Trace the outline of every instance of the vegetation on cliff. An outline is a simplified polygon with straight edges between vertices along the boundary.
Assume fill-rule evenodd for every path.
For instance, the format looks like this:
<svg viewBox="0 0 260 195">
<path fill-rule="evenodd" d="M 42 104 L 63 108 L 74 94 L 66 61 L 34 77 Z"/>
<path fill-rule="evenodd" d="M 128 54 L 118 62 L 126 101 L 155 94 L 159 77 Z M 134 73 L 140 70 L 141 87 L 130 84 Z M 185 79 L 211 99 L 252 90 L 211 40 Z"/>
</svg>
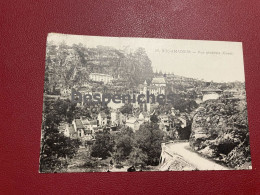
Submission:
<svg viewBox="0 0 260 195">
<path fill-rule="evenodd" d="M 50 85 L 55 87 L 61 84 L 66 87 L 71 87 L 75 85 L 81 85 L 87 81 L 89 81 L 89 73 L 97 73 L 108 74 L 119 80 L 124 77 L 124 83 L 129 87 L 133 87 L 144 82 L 146 80 L 150 82 L 153 76 L 153 72 L 150 59 L 148 57 L 144 48 L 137 48 L 135 51 L 129 52 L 125 50 L 121 50 L 110 47 L 103 46 L 99 46 L 92 48 L 87 47 L 82 44 L 74 44 L 71 46 L 61 43 L 58 45 L 48 41 L 47 46 L 46 58 L 45 89 L 46 93 L 50 89 Z M 55 78 L 51 78 L 51 75 L 55 75 Z"/>
<path fill-rule="evenodd" d="M 250 165 L 251 157 L 250 158 L 249 138 L 247 116 L 246 100 L 224 99 L 219 100 L 209 100 L 200 105 L 195 114 L 193 118 L 192 129 L 190 140 L 190 144 L 192 148 L 202 154 L 215 160 L 223 163 L 230 167 L 238 169 L 245 164 Z"/>
</svg>

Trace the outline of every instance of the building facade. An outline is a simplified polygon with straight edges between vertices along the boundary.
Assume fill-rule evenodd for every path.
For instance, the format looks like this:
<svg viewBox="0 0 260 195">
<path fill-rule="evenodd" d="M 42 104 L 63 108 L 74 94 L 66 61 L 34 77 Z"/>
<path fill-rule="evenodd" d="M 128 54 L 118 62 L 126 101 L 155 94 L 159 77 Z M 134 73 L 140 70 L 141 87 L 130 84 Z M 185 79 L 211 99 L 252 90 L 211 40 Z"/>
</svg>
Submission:
<svg viewBox="0 0 260 195">
<path fill-rule="evenodd" d="M 91 73 L 89 76 L 90 80 L 98 82 L 104 82 L 102 83 L 106 84 L 110 83 L 113 79 L 113 77 L 111 75 L 98 73 Z"/>
</svg>

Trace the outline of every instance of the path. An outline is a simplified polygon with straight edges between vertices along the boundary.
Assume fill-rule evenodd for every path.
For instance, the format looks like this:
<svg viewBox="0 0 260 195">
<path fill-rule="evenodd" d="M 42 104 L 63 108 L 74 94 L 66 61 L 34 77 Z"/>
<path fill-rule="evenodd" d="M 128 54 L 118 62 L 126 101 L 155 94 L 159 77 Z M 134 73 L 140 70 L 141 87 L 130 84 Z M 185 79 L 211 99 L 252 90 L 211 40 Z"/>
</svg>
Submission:
<svg viewBox="0 0 260 195">
<path fill-rule="evenodd" d="M 166 150 L 170 153 L 174 153 L 181 156 L 184 160 L 196 167 L 197 169 L 202 170 L 229 170 L 229 169 L 216 163 L 215 162 L 210 160 L 203 157 L 197 153 L 189 150 L 190 147 L 188 142 L 178 142 L 180 143 L 175 143 L 167 144 L 166 147 L 167 148 Z"/>
</svg>

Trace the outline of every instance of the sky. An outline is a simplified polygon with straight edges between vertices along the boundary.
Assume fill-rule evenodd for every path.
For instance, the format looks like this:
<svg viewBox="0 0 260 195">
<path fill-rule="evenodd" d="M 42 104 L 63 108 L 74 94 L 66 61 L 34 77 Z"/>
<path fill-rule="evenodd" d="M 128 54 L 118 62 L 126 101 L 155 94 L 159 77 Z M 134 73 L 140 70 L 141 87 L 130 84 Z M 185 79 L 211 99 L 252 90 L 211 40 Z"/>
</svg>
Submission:
<svg viewBox="0 0 260 195">
<path fill-rule="evenodd" d="M 54 33 L 48 33 L 47 42 L 52 41 L 57 44 L 64 42 L 69 45 L 81 43 L 87 47 L 95 47 L 99 45 L 106 46 L 110 46 L 119 49 L 128 48 L 128 51 L 134 51 L 138 48 L 141 47 L 145 48 L 148 56 L 151 60 L 153 69 L 155 71 L 160 71 L 168 73 L 173 73 L 177 75 L 199 79 L 207 81 L 222 82 L 245 81 L 244 74 L 244 66 L 243 59 L 242 42 L 211 41 L 192 40 L 170 39 L 144 38 L 111 37 L 92 36 L 80 35 L 70 35 Z"/>
</svg>

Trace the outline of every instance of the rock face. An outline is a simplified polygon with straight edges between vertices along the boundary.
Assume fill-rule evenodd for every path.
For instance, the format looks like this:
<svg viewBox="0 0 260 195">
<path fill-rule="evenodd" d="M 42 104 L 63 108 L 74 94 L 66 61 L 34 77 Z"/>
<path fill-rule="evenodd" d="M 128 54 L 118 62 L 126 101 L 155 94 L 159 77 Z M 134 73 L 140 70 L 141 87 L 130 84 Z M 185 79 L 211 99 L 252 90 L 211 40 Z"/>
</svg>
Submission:
<svg viewBox="0 0 260 195">
<path fill-rule="evenodd" d="M 196 151 L 202 154 L 215 160 L 223 163 L 232 168 L 238 169 L 241 168 L 245 169 L 251 166 L 251 160 L 249 144 L 249 138 L 247 116 L 247 109 L 245 100 L 230 100 L 222 99 L 220 100 L 209 100 L 200 105 L 200 106 L 196 111 L 193 120 L 191 130 L 190 142 L 190 146 Z"/>
</svg>

